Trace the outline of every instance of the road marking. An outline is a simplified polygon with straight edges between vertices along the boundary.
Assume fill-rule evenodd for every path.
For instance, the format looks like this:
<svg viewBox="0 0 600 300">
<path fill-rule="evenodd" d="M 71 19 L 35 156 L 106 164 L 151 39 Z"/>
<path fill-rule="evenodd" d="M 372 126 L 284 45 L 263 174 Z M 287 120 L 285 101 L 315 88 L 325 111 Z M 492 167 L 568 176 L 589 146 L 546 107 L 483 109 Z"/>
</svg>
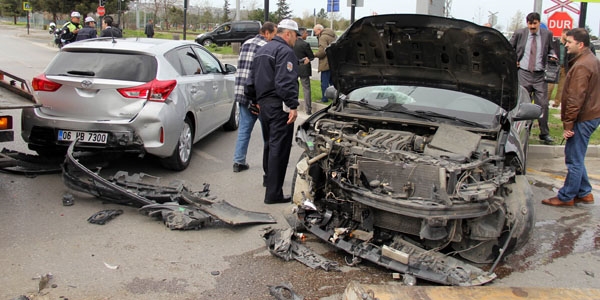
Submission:
<svg viewBox="0 0 600 300">
<path fill-rule="evenodd" d="M 207 153 L 207 152 L 197 150 L 193 150 L 194 153 L 201 157 L 206 159 L 211 160 L 218 163 L 222 163 L 224 162 L 220 159 Z"/>
<path fill-rule="evenodd" d="M 547 172 L 540 171 L 533 169 L 527 168 L 527 173 L 530 174 L 535 174 L 553 178 L 564 182 L 565 178 L 565 176 L 555 174 Z M 600 180 L 600 175 L 592 174 L 588 174 L 588 178 L 595 180 Z M 592 184 L 591 184 L 593 189 L 596 190 L 600 190 L 600 185 Z"/>
</svg>

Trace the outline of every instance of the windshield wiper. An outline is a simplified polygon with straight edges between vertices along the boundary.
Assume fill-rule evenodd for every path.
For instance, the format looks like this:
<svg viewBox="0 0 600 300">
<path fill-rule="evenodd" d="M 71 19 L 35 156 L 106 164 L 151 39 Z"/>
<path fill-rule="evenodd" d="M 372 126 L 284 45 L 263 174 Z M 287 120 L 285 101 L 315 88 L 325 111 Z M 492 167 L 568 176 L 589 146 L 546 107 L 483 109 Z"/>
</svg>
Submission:
<svg viewBox="0 0 600 300">
<path fill-rule="evenodd" d="M 372 110 L 379 111 L 383 110 L 382 109 L 381 107 L 370 104 L 368 102 L 365 98 L 363 98 L 358 101 L 351 101 L 347 102 L 350 103 L 355 104 L 359 106 L 368 108 Z"/>
<path fill-rule="evenodd" d="M 418 110 L 414 112 L 424 115 L 439 118 L 447 119 L 460 122 L 468 125 L 481 128 L 486 128 L 482 124 L 472 121 L 460 118 L 453 116 L 443 114 L 431 111 L 424 111 Z"/>
<path fill-rule="evenodd" d="M 74 75 L 92 76 L 95 76 L 95 72 L 91 71 L 86 71 L 70 70 L 72 71 L 67 71 L 67 74 Z"/>
<path fill-rule="evenodd" d="M 436 120 L 427 116 L 428 115 L 419 112 L 413 111 L 406 109 L 403 105 L 396 103 L 389 103 L 389 104 L 382 108 L 383 109 L 388 112 L 400 113 L 412 116 L 432 122 L 435 122 Z"/>
</svg>

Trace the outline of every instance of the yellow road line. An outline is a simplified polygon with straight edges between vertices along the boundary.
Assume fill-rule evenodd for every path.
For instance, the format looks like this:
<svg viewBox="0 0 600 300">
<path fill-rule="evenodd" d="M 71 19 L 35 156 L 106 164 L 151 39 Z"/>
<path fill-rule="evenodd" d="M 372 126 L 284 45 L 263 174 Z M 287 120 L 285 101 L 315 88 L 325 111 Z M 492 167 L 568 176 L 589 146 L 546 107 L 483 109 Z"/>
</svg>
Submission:
<svg viewBox="0 0 600 300">
<path fill-rule="evenodd" d="M 533 174 L 540 175 L 553 178 L 564 182 L 565 178 L 565 176 L 554 174 L 552 173 L 535 170 L 536 169 L 527 168 L 527 174 Z M 595 180 L 599 180 L 600 182 L 600 175 L 594 174 L 588 174 L 588 178 Z M 600 185 L 598 185 L 592 184 L 592 188 L 596 190 L 600 190 Z"/>
</svg>

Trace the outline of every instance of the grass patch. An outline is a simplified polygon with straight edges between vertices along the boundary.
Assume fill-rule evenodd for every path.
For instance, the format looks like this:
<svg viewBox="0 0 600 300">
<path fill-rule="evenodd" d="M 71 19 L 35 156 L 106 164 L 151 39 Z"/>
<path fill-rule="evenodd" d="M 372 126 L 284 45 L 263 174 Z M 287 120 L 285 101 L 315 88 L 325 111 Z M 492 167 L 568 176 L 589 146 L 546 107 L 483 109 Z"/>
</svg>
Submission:
<svg viewBox="0 0 600 300">
<path fill-rule="evenodd" d="M 216 44 L 212 44 L 208 47 L 207 48 L 208 50 L 213 53 L 224 55 L 229 55 L 234 54 L 233 51 L 233 49 L 231 45 L 221 46 L 217 46 Z"/>
<path fill-rule="evenodd" d="M 548 124 L 550 132 L 550 136 L 555 140 L 556 145 L 564 144 L 563 137 L 562 138 L 563 130 L 563 125 L 560 119 L 560 110 L 555 108 L 550 107 L 549 112 L 549 117 Z M 540 132 L 537 120 L 534 121 L 530 140 L 529 139 L 530 144 L 542 144 L 539 139 Z M 589 145 L 600 145 L 600 131 L 596 130 L 590 137 Z"/>
<path fill-rule="evenodd" d="M 316 103 L 324 103 L 322 102 L 321 101 L 322 96 L 321 89 L 321 84 L 320 80 L 312 80 L 311 78 L 311 102 Z M 304 99 L 304 94 L 302 86 L 300 82 L 299 83 L 299 97 L 300 99 Z M 327 104 L 331 103 L 331 100 L 329 100 L 323 104 Z"/>
</svg>

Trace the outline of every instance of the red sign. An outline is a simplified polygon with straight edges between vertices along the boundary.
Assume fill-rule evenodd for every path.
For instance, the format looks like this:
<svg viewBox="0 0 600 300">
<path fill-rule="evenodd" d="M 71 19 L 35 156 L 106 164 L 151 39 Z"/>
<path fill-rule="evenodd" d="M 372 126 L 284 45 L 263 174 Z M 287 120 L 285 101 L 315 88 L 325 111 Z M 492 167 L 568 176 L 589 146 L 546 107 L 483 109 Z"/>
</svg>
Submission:
<svg viewBox="0 0 600 300">
<path fill-rule="evenodd" d="M 554 37 L 560 37 L 564 28 L 571 29 L 573 28 L 573 20 L 569 14 L 565 12 L 559 11 L 561 12 L 556 12 L 551 15 L 548 19 L 548 29 L 552 32 Z"/>
<path fill-rule="evenodd" d="M 100 16 L 104 16 L 105 12 L 105 7 L 103 6 L 98 6 L 97 9 L 97 14 Z"/>
</svg>

